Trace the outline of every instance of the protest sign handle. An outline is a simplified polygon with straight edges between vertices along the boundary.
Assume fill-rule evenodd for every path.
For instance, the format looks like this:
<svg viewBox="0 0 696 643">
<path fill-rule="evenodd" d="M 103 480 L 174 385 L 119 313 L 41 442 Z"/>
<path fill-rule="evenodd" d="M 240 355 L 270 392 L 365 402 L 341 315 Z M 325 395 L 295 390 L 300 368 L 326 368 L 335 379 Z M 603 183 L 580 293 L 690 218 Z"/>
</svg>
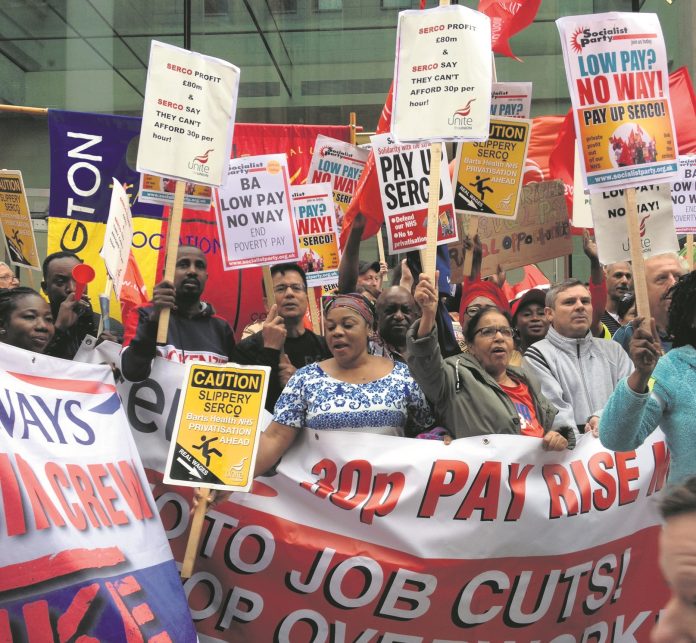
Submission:
<svg viewBox="0 0 696 643">
<path fill-rule="evenodd" d="M 433 142 L 430 147 L 430 158 L 429 189 L 426 246 L 421 255 L 422 271 L 435 282 L 436 253 L 437 249 L 437 233 L 439 225 L 439 211 L 440 175 L 442 151 L 442 142 Z"/>
<path fill-rule="evenodd" d="M 466 234 L 473 244 L 474 237 L 478 232 L 479 216 L 471 214 L 468 215 L 465 227 L 466 231 Z M 474 252 L 472 246 L 472 250 L 466 252 L 464 260 L 463 271 L 464 277 L 469 277 L 471 274 L 473 263 Z"/>
<path fill-rule="evenodd" d="M 30 287 L 34 290 L 36 290 L 35 282 L 34 280 L 33 269 L 29 268 L 27 268 Z"/>
<path fill-rule="evenodd" d="M 99 298 L 100 304 L 100 318 L 97 337 L 101 336 L 101 335 L 104 330 L 111 332 L 109 316 L 110 314 L 109 309 L 109 305 L 113 284 L 112 278 L 107 275 L 104 291 Z"/>
<path fill-rule="evenodd" d="M 266 265 L 262 267 L 263 282 L 266 295 L 266 310 L 269 311 L 275 302 L 275 296 L 272 275 L 271 276 L 270 266 Z"/>
<path fill-rule="evenodd" d="M 687 263 L 689 271 L 692 271 L 694 267 L 693 254 L 693 249 L 694 235 L 691 233 L 686 235 L 686 251 L 685 251 Z"/>
<path fill-rule="evenodd" d="M 356 145 L 357 134 L 356 131 L 357 127 L 356 126 L 357 121 L 356 116 L 356 112 L 350 112 L 349 117 L 349 137 L 351 145 Z"/>
<path fill-rule="evenodd" d="M 317 287 L 310 287 L 308 295 L 310 314 L 314 334 L 320 334 L 321 327 L 319 309 L 317 305 L 317 301 L 316 296 Z"/>
<path fill-rule="evenodd" d="M 176 183 L 173 206 L 169 223 L 164 276 L 164 280 L 173 281 L 178 251 L 180 233 L 183 214 L 183 208 L 186 182 L 182 180 L 177 180 Z M 158 326 L 157 339 L 157 343 L 161 345 L 165 344 L 167 339 L 170 309 L 163 309 L 160 313 Z"/>
<path fill-rule="evenodd" d="M 191 527 L 180 574 L 182 579 L 187 579 L 191 577 L 202 533 L 202 529 L 205 516 L 208 505 L 206 498 L 199 495 L 199 501 L 192 518 Z M 204 487 L 199 489 L 205 492 L 210 492 L 210 489 Z M 199 488 L 194 492 L 198 494 Z"/>
<path fill-rule="evenodd" d="M 383 241 L 381 227 L 377 232 L 376 236 L 378 249 L 378 256 L 380 264 L 385 262 L 385 254 Z"/>
<path fill-rule="evenodd" d="M 637 315 L 650 319 L 650 313 L 643 255 L 637 214 L 636 193 L 636 188 L 625 188 L 624 192 L 626 207 L 626 216 L 631 257 Z"/>
</svg>

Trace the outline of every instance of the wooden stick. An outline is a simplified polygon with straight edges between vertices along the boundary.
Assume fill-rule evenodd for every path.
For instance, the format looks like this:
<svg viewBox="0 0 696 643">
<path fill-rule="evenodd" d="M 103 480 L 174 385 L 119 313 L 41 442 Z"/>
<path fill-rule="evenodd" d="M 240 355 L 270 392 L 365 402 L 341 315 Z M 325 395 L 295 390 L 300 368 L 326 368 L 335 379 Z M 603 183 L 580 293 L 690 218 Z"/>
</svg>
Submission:
<svg viewBox="0 0 696 643">
<path fill-rule="evenodd" d="M 651 314 L 650 312 L 646 280 L 637 213 L 636 196 L 636 188 L 626 188 L 624 192 L 626 207 L 626 218 L 630 248 L 637 315 L 649 320 Z"/>
<path fill-rule="evenodd" d="M 169 224 L 164 276 L 164 280 L 173 281 L 176 265 L 183 212 L 183 208 L 186 182 L 179 179 L 176 183 L 173 207 L 171 213 Z M 168 332 L 168 327 L 170 315 L 170 309 L 167 308 L 160 311 L 157 336 L 157 343 L 161 345 L 166 344 Z"/>
<path fill-rule="evenodd" d="M 196 558 L 202 532 L 203 523 L 208 505 L 207 494 L 206 497 L 199 497 L 199 501 L 193 515 L 190 531 L 180 575 L 184 579 L 188 579 L 192 575 L 195 559 Z M 208 493 L 210 492 L 210 488 L 202 487 L 201 489 Z M 195 489 L 195 493 L 198 494 L 199 489 Z"/>
<path fill-rule="evenodd" d="M 380 264 L 385 262 L 385 253 L 383 240 L 382 235 L 381 226 L 376 235 L 378 250 L 378 256 Z"/>
<path fill-rule="evenodd" d="M 473 245 L 473 237 L 478 233 L 479 215 L 470 214 L 467 216 L 466 227 L 466 233 Z M 466 252 L 464 260 L 463 271 L 465 278 L 471 275 L 474 253 L 473 246 L 471 251 Z"/>
<path fill-rule="evenodd" d="M 275 295 L 272 276 L 270 270 L 270 266 L 266 265 L 262 268 L 264 288 L 266 293 L 266 301 L 267 313 L 275 303 Z"/>
<path fill-rule="evenodd" d="M 693 253 L 694 235 L 691 233 L 686 235 L 686 258 L 689 271 L 692 271 L 694 267 Z"/>
<path fill-rule="evenodd" d="M 24 106 L 20 106 L 4 104 L 0 104 L 0 112 L 10 112 L 27 114 L 39 116 L 48 116 L 48 108 L 40 108 Z"/>
<path fill-rule="evenodd" d="M 321 289 L 321 287 L 311 287 L 308 290 L 308 299 L 310 312 L 310 316 L 314 334 L 321 334 L 321 328 L 319 308 L 317 304 L 316 294 L 317 288 Z"/>
<path fill-rule="evenodd" d="M 429 199 L 428 204 L 426 247 L 421 253 L 422 271 L 435 282 L 436 255 L 437 249 L 437 235 L 439 224 L 439 204 L 440 182 L 440 171 L 442 152 L 442 142 L 433 142 L 430 147 Z"/>
<path fill-rule="evenodd" d="M 29 268 L 27 268 L 30 287 L 34 290 L 36 290 L 35 282 L 34 280 L 33 269 Z"/>
<path fill-rule="evenodd" d="M 350 112 L 349 117 L 349 139 L 351 145 L 356 145 L 357 134 L 356 129 L 357 129 L 356 122 L 356 112 Z"/>
</svg>

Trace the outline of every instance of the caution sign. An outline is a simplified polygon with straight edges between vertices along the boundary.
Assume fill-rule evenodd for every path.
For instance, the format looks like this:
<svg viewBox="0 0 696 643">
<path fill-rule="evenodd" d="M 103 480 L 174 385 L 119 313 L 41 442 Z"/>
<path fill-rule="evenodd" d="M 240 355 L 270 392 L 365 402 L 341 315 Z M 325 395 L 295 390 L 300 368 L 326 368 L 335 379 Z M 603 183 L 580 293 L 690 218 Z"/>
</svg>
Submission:
<svg viewBox="0 0 696 643">
<path fill-rule="evenodd" d="M 266 367 L 249 367 L 233 365 L 217 366 L 191 362 L 186 365 L 186 372 L 165 471 L 165 482 L 179 485 L 227 490 L 246 491 L 250 489 L 259 435 L 259 419 L 264 406 L 270 369 Z"/>
<path fill-rule="evenodd" d="M 41 271 L 41 265 L 34 235 L 28 203 L 20 171 L 4 170 L 0 172 L 0 218 L 3 234 L 10 259 L 12 265 Z"/>
</svg>

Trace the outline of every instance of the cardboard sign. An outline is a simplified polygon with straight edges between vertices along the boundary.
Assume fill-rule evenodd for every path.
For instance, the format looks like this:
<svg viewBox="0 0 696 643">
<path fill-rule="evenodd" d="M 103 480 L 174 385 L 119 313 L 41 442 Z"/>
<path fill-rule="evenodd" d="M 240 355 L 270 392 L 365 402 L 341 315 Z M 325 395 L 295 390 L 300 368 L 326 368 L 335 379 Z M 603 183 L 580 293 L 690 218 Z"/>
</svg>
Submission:
<svg viewBox="0 0 696 643">
<path fill-rule="evenodd" d="M 392 254 L 425 248 L 426 244 L 431 148 L 429 142 L 398 145 L 390 133 L 371 136 L 388 240 L 388 251 Z M 451 182 L 446 172 L 441 172 L 438 236 L 438 245 L 457 240 L 457 231 L 454 216 Z M 441 166 L 447 168 L 446 152 L 443 145 Z"/>
<path fill-rule="evenodd" d="M 280 262 L 297 260 L 298 252 L 294 221 L 290 202 L 287 158 L 285 154 L 275 155 L 264 155 L 230 160 L 227 181 L 219 191 L 216 215 L 220 240 L 223 251 L 223 265 L 226 270 L 250 266 L 266 265 Z"/>
<path fill-rule="evenodd" d="M 133 234 L 133 225 L 128 196 L 121 184 L 115 178 L 111 180 L 113 185 L 109 217 L 107 221 L 103 247 L 100 252 L 117 296 L 120 296 L 121 289 L 131 249 Z"/>
<path fill-rule="evenodd" d="M 299 251 L 298 263 L 306 274 L 308 288 L 337 283 L 340 254 L 336 216 L 336 207 L 333 199 L 331 183 L 320 183 L 291 186 L 291 195 L 297 230 Z"/>
<path fill-rule="evenodd" d="M 504 83 L 493 83 L 492 89 L 491 108 L 491 116 L 497 116 L 529 119 L 531 115 L 532 82 L 506 82 Z"/>
<path fill-rule="evenodd" d="M 153 40 L 151 45 L 143 112 L 142 126 L 137 159 L 137 171 L 216 186 L 223 185 L 230 154 L 240 72 L 238 68 L 228 62 Z"/>
<path fill-rule="evenodd" d="M 675 231 L 669 183 L 649 186 L 639 186 L 636 191 L 636 200 L 642 253 L 644 258 L 668 252 L 678 252 L 679 248 Z M 591 194 L 591 208 L 599 259 L 605 265 L 616 262 L 630 260 L 630 247 L 626 222 L 626 204 L 623 190 L 607 190 Z"/>
<path fill-rule="evenodd" d="M 675 230 L 677 234 L 692 234 L 696 232 L 696 154 L 686 156 L 679 156 L 679 169 L 677 179 L 671 186 L 671 193 Z"/>
<path fill-rule="evenodd" d="M 400 12 L 398 22 L 391 131 L 399 142 L 427 140 L 486 140 L 490 113 L 492 66 L 490 20 L 486 15 L 458 5 L 450 5 L 422 11 L 410 10 Z"/>
<path fill-rule="evenodd" d="M 458 146 L 453 183 L 455 212 L 460 213 L 470 213 L 508 219 L 514 219 L 516 215 L 527 151 L 531 122 L 523 119 L 498 118 L 490 120 L 490 132 L 487 140 L 479 143 L 466 143 Z"/>
<path fill-rule="evenodd" d="M 369 155 L 369 150 L 323 135 L 317 135 L 308 174 L 308 183 L 315 183 L 331 182 L 333 187 L 333 197 L 340 210 L 337 214 L 338 230 L 342 229 L 343 216 L 347 210 Z"/>
<path fill-rule="evenodd" d="M 270 367 L 220 366 L 190 362 L 186 366 L 184 385 L 180 398 L 165 471 L 164 482 L 197 487 L 203 486 L 217 489 L 247 491 L 253 482 L 253 471 L 260 434 L 259 423 L 264 406 Z"/>
<path fill-rule="evenodd" d="M 669 97 L 667 57 L 659 20 L 654 13 L 612 13 L 563 17 L 556 21 L 560 34 L 577 135 L 582 151 L 580 157 L 585 186 L 591 190 L 659 182 L 677 175 L 676 141 Z"/>
<path fill-rule="evenodd" d="M 162 177 L 155 175 L 144 173 L 140 175 L 139 198 L 141 202 L 159 205 L 173 206 L 176 183 L 176 179 Z M 183 208 L 208 211 L 211 205 L 212 197 L 212 187 L 194 183 L 186 182 Z"/>
<path fill-rule="evenodd" d="M 21 171 L 3 170 L 0 173 L 0 217 L 5 243 L 11 265 L 37 270 L 41 270 L 41 265 L 34 235 L 30 212 L 23 183 Z"/>
<path fill-rule="evenodd" d="M 516 220 L 505 221 L 494 218 L 480 217 L 478 225 L 478 232 L 483 248 L 482 276 L 494 275 L 498 265 L 507 270 L 572 253 L 572 243 L 563 183 L 559 181 L 546 181 L 538 183 L 530 183 L 522 188 L 519 212 Z M 464 253 L 462 242 L 449 245 L 449 253 L 452 272 L 451 279 L 454 284 L 463 280 Z"/>
</svg>

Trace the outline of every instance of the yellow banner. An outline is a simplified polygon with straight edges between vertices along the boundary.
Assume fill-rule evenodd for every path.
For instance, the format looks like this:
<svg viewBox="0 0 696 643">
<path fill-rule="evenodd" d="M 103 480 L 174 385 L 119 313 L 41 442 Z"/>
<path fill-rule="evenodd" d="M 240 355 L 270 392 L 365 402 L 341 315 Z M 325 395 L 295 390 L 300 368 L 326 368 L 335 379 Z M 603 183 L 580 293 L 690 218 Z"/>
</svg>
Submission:
<svg viewBox="0 0 696 643">
<path fill-rule="evenodd" d="M 30 212 L 20 171 L 4 170 L 0 172 L 0 218 L 6 245 L 11 263 L 16 266 L 40 270 L 41 266 L 33 230 Z"/>
</svg>

